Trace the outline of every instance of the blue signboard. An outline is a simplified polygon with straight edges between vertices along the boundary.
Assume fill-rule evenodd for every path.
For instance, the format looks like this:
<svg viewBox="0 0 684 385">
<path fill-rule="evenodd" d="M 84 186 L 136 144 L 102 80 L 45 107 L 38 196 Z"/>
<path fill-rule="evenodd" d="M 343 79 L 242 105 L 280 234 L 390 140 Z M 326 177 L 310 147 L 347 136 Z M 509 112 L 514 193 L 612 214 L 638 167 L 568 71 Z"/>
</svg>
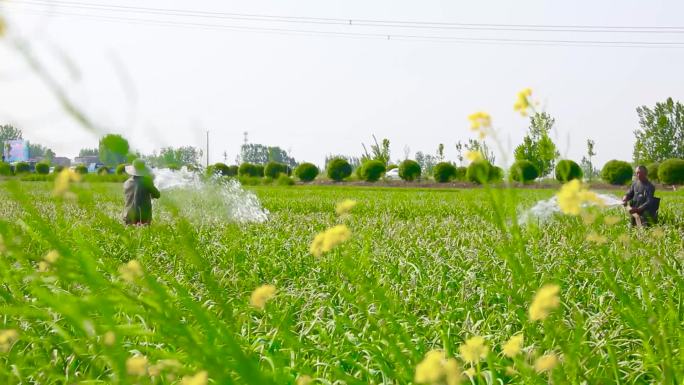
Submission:
<svg viewBox="0 0 684 385">
<path fill-rule="evenodd" d="M 10 163 L 19 162 L 24 161 L 22 162 L 28 161 L 29 157 L 29 148 L 27 140 L 9 140 L 4 142 L 4 161 Z"/>
</svg>

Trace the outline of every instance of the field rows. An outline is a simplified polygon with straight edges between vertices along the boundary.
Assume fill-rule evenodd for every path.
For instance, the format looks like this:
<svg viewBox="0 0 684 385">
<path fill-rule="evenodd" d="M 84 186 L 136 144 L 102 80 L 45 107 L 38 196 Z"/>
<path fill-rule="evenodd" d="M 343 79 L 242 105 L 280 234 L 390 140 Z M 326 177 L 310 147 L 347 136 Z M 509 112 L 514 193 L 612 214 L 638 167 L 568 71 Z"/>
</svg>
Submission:
<svg viewBox="0 0 684 385">
<path fill-rule="evenodd" d="M 443 349 L 445 359 L 432 369 L 435 383 L 474 383 L 675 384 L 684 380 L 684 307 L 682 303 L 684 268 L 684 193 L 660 193 L 662 226 L 644 231 L 629 229 L 622 210 L 594 210 L 582 217 L 561 216 L 542 225 L 516 226 L 518 211 L 554 194 L 553 190 L 448 190 L 342 187 L 253 187 L 270 218 L 267 222 L 236 224 L 220 214 L 224 204 L 209 196 L 196 197 L 190 209 L 179 204 L 189 200 L 181 194 L 167 193 L 156 206 L 155 221 L 150 228 L 123 227 L 118 218 L 122 203 L 120 185 L 100 184 L 74 186 L 75 200 L 52 198 L 49 183 L 4 183 L 0 208 L 2 242 L 0 302 L 2 329 L 17 332 L 0 336 L 0 383 L 118 383 L 203 384 L 205 371 L 210 383 L 292 384 L 296 383 L 399 384 L 415 383 L 417 367 L 431 349 Z M 343 223 L 351 232 L 351 239 L 317 257 L 308 250 L 316 234 Z M 558 285 L 560 303 L 544 319 L 532 320 L 529 308 L 540 288 L 548 284 Z M 249 302 L 252 291 L 264 284 L 273 285 L 277 293 L 260 309 Z M 501 346 L 516 334 L 524 335 L 521 353 L 507 358 Z M 485 338 L 476 360 L 459 347 L 476 335 Z M 347 198 L 358 202 L 349 215 L 337 216 L 334 205 Z M 447 358 L 453 358 L 463 374 L 453 378 L 442 372 Z M 542 355 L 559 360 L 543 367 Z M 44 257 L 56 249 L 57 260 Z"/>
</svg>

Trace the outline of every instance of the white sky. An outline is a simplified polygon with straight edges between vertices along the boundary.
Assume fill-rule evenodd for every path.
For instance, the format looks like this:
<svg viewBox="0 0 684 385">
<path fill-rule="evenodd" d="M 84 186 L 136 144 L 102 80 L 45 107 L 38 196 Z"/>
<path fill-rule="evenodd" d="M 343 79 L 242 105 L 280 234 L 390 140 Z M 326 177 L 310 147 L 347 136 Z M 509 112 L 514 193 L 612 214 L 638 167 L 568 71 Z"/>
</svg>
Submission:
<svg viewBox="0 0 684 385">
<path fill-rule="evenodd" d="M 633 130 L 639 126 L 635 107 L 654 104 L 668 97 L 684 100 L 684 44 L 678 48 L 629 48 L 488 44 L 300 35 L 237 31 L 181 26 L 161 26 L 54 14 L 60 12 L 221 25 L 387 34 L 409 34 L 487 38 L 624 41 L 684 41 L 684 33 L 596 33 L 427 30 L 204 19 L 170 16 L 154 16 L 108 11 L 104 13 L 71 8 L 41 6 L 1 0 L 0 14 L 10 21 L 10 35 L 30 40 L 34 51 L 82 109 L 106 131 L 123 134 L 134 148 L 146 153 L 164 146 L 205 146 L 205 130 L 210 129 L 210 162 L 223 161 L 224 150 L 232 164 L 247 130 L 250 142 L 288 148 L 297 160 L 321 164 L 326 154 L 361 155 L 361 142 L 370 143 L 372 134 L 391 141 L 392 159 L 403 158 L 404 147 L 435 154 L 438 143 L 445 143 L 447 159 L 456 160 L 455 142 L 473 137 L 466 116 L 480 109 L 489 112 L 510 152 L 522 139 L 529 123 L 512 110 L 516 92 L 527 86 L 557 120 L 554 137 L 563 156 L 579 161 L 586 150 L 586 138 L 596 140 L 597 165 L 614 158 L 632 160 Z M 82 3 L 288 16 L 468 23 L 625 26 L 683 26 L 684 2 L 678 1 L 466 1 L 273 0 L 225 1 L 108 1 L 82 0 Z M 5 40 L 0 40 L 0 123 L 12 123 L 23 129 L 25 139 L 51 147 L 61 156 L 74 157 L 82 147 L 97 147 L 97 136 L 84 130 L 60 108 L 54 97 Z"/>
</svg>

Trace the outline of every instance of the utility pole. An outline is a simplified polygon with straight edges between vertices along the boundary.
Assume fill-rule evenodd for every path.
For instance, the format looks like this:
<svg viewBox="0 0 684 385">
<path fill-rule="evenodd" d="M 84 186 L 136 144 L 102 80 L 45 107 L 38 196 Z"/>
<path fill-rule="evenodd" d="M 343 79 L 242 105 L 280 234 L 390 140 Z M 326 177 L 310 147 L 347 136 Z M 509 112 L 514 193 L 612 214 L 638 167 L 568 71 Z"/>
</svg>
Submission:
<svg viewBox="0 0 684 385">
<path fill-rule="evenodd" d="M 207 130 L 206 133 L 206 166 L 208 169 L 209 165 L 209 130 Z"/>
</svg>

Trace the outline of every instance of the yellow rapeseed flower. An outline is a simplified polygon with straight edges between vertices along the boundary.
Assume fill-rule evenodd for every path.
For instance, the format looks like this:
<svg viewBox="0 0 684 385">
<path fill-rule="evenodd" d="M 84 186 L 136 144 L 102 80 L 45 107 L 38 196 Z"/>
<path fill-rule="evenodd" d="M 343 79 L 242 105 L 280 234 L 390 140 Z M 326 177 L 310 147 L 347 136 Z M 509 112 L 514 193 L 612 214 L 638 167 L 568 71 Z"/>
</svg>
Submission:
<svg viewBox="0 0 684 385">
<path fill-rule="evenodd" d="M 103 341 L 104 345 L 109 346 L 115 345 L 114 344 L 116 340 L 116 336 L 115 333 L 111 331 L 107 331 L 104 335 L 103 337 Z"/>
<path fill-rule="evenodd" d="M 13 343 L 17 340 L 19 336 L 18 332 L 14 329 L 7 329 L 3 330 L 0 330 L 0 353 L 5 353 L 9 351 Z"/>
<path fill-rule="evenodd" d="M 143 376 L 147 374 L 148 365 L 148 361 L 147 357 L 143 356 L 134 356 L 127 359 L 126 364 L 126 370 L 129 375 L 138 376 Z"/>
<path fill-rule="evenodd" d="M 474 162 L 483 160 L 484 158 L 481 152 L 479 151 L 467 151 L 465 155 L 465 156 L 470 162 Z"/>
<path fill-rule="evenodd" d="M 605 236 L 592 232 L 586 236 L 586 240 L 589 242 L 596 243 L 594 244 L 600 245 L 604 244 L 609 240 Z"/>
<path fill-rule="evenodd" d="M 491 117 L 487 112 L 479 111 L 468 116 L 469 122 L 470 120 L 472 130 L 478 130 L 482 128 L 487 128 L 491 127 Z"/>
<path fill-rule="evenodd" d="M 52 250 L 46 254 L 44 258 L 45 261 L 50 264 L 54 264 L 59 258 L 59 254 L 56 250 Z"/>
<path fill-rule="evenodd" d="M 208 381 L 208 373 L 205 371 L 201 371 L 192 376 L 184 376 L 181 382 L 181 385 L 206 385 Z"/>
<path fill-rule="evenodd" d="M 454 358 L 447 358 L 444 352 L 440 350 L 432 350 L 427 353 L 422 361 L 416 366 L 416 370 L 414 380 L 417 384 L 439 385 L 443 384 L 452 385 L 458 385 L 461 381 L 461 373 L 460 368 L 457 362 Z"/>
<path fill-rule="evenodd" d="M 40 261 L 38 264 L 37 271 L 43 273 L 48 271 L 50 266 L 47 262 L 43 261 Z"/>
<path fill-rule="evenodd" d="M 573 178 L 573 180 L 563 185 L 560 190 L 556 195 L 559 207 L 563 213 L 571 215 L 579 215 L 583 204 L 588 203 L 593 203 L 601 206 L 605 203 L 593 192 L 589 191 L 583 186 L 579 180 Z"/>
<path fill-rule="evenodd" d="M 57 196 L 66 197 L 71 197 L 68 190 L 71 182 L 81 182 L 81 174 L 77 173 L 73 170 L 69 168 L 66 168 L 60 172 L 55 180 L 53 195 Z"/>
<path fill-rule="evenodd" d="M 534 365 L 535 372 L 536 371 L 539 373 L 550 371 L 558 365 L 558 359 L 556 355 L 551 353 L 538 358 L 535 362 Z"/>
<path fill-rule="evenodd" d="M 276 287 L 273 285 L 267 284 L 259 287 L 255 289 L 252 293 L 250 297 L 250 305 L 254 307 L 259 309 L 263 309 L 268 301 L 274 297 L 277 291 Z"/>
<path fill-rule="evenodd" d="M 460 384 L 462 376 L 460 367 L 457 361 L 453 358 L 449 358 L 444 362 L 443 366 L 445 374 L 445 381 L 447 385 L 456 385 Z"/>
<path fill-rule="evenodd" d="M 50 266 L 55 263 L 59 258 L 59 253 L 55 250 L 51 250 L 49 253 L 44 256 L 43 261 L 38 262 L 38 271 L 40 272 L 44 272 L 48 271 Z"/>
<path fill-rule="evenodd" d="M 476 336 L 472 337 L 459 347 L 459 352 L 464 361 L 474 363 L 478 363 L 482 359 L 486 358 L 487 352 L 488 354 L 488 349 L 484 343 L 484 337 Z"/>
<path fill-rule="evenodd" d="M 464 374 L 471 378 L 475 377 L 476 373 L 476 372 L 475 368 L 472 367 L 464 371 Z"/>
<path fill-rule="evenodd" d="M 468 116 L 471 125 L 470 129 L 473 131 L 478 133 L 481 140 L 485 138 L 488 132 L 492 125 L 491 121 L 491 117 L 487 112 L 479 111 Z"/>
<path fill-rule="evenodd" d="M 303 375 L 296 378 L 296 385 L 309 385 L 311 384 L 313 380 L 312 379 L 309 375 Z"/>
<path fill-rule="evenodd" d="M 169 369 L 174 370 L 182 367 L 182 364 L 178 361 L 174 359 L 163 359 L 158 361 L 153 365 L 148 366 L 148 374 L 151 376 L 158 376 L 162 374 L 162 372 Z"/>
<path fill-rule="evenodd" d="M 335 210 L 337 215 L 341 216 L 349 213 L 352 209 L 352 208 L 356 206 L 357 202 L 353 200 L 347 199 L 344 200 L 339 202 L 338 202 Z"/>
<path fill-rule="evenodd" d="M 445 357 L 444 352 L 437 350 L 432 350 L 427 353 L 424 358 L 416 367 L 415 375 L 414 379 L 416 383 L 423 384 L 432 384 L 442 379 L 443 373 L 442 362 Z"/>
<path fill-rule="evenodd" d="M 351 231 L 344 225 L 338 225 L 316 235 L 310 246 L 310 252 L 315 256 L 320 256 L 324 253 L 328 252 L 338 245 L 345 242 L 351 238 Z"/>
<path fill-rule="evenodd" d="M 119 271 L 121 278 L 128 282 L 133 282 L 137 279 L 143 277 L 143 272 L 142 265 L 136 260 L 132 260 L 127 263 L 119 267 Z"/>
<path fill-rule="evenodd" d="M 6 24 L 6 23 L 2 17 L 0 17 L 0 38 L 2 38 L 5 34 L 7 29 Z"/>
<path fill-rule="evenodd" d="M 529 98 L 532 94 L 532 90 L 528 87 L 517 93 L 517 99 L 514 105 L 514 110 L 518 112 L 523 116 L 525 116 L 528 114 L 528 110 L 530 106 Z"/>
<path fill-rule="evenodd" d="M 620 217 L 614 216 L 606 216 L 604 219 L 604 223 L 607 225 L 614 225 L 620 222 Z"/>
<path fill-rule="evenodd" d="M 549 316 L 551 311 L 559 307 L 560 303 L 559 293 L 561 288 L 555 284 L 546 284 L 537 292 L 529 309 L 529 316 L 532 321 L 542 320 Z"/>
<path fill-rule="evenodd" d="M 512 358 L 519 354 L 521 350 L 523 343 L 523 334 L 519 334 L 514 336 L 513 336 L 502 346 L 502 350 L 503 354 L 507 357 Z"/>
</svg>

